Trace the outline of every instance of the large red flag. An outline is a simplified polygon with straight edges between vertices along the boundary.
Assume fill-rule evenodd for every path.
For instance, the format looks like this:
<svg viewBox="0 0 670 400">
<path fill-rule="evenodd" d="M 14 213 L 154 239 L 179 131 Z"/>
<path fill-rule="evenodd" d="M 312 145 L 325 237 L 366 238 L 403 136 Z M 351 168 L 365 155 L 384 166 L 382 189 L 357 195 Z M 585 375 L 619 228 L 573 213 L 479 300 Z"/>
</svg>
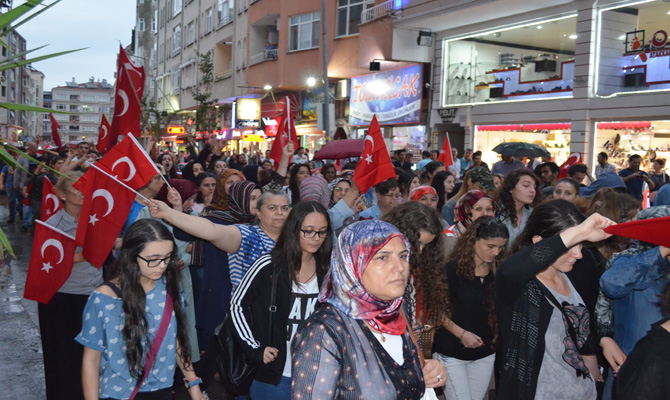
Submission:
<svg viewBox="0 0 670 400">
<path fill-rule="evenodd" d="M 670 247 L 670 217 L 660 217 L 634 221 L 613 225 L 605 229 L 607 233 L 634 239 L 662 246 Z"/>
<path fill-rule="evenodd" d="M 108 151 L 103 158 L 96 162 L 96 166 L 114 176 L 122 182 L 133 189 L 137 190 L 149 183 L 154 176 L 160 173 L 155 164 L 132 135 L 127 135 L 119 144 Z M 85 175 L 73 185 L 83 192 L 79 185 L 83 185 L 79 181 L 89 180 L 89 176 Z"/>
<path fill-rule="evenodd" d="M 61 148 L 62 144 L 60 136 L 58 129 L 60 129 L 60 126 L 51 112 L 50 115 L 52 133 L 52 136 L 54 144 L 59 148 Z"/>
<path fill-rule="evenodd" d="M 74 264 L 74 255 L 76 248 L 75 240 L 67 234 L 36 219 L 35 232 L 31 257 L 25 285 L 24 298 L 40 302 L 46 304 L 61 287 L 70 275 Z"/>
<path fill-rule="evenodd" d="M 275 170 L 278 168 L 282 157 L 283 149 L 290 141 L 293 142 L 296 151 L 299 146 L 299 142 L 295 128 L 294 121 L 291 111 L 290 99 L 287 95 L 285 102 L 285 105 L 281 119 L 271 150 L 269 158 L 273 159 Z"/>
<path fill-rule="evenodd" d="M 568 171 L 571 166 L 583 163 L 583 160 L 580 152 L 574 152 L 569 155 L 569 158 L 560 167 L 560 173 L 558 179 L 568 178 Z"/>
<path fill-rule="evenodd" d="M 448 133 L 446 133 L 444 142 L 442 148 L 438 157 L 438 161 L 440 161 L 444 163 L 447 170 L 454 164 L 453 156 L 452 152 Z"/>
<path fill-rule="evenodd" d="M 99 129 L 99 135 L 97 144 L 96 149 L 102 154 L 106 153 L 107 149 L 107 144 L 109 140 L 110 136 L 111 125 L 108 120 L 105 114 L 102 115 L 101 123 Z"/>
<path fill-rule="evenodd" d="M 369 188 L 387 179 L 395 177 L 395 171 L 385 144 L 376 116 L 374 115 L 365 138 L 365 146 L 354 172 L 354 179 L 361 193 L 367 192 Z"/>
<path fill-rule="evenodd" d="M 57 197 L 56 192 L 54 186 L 49 179 L 45 175 L 43 182 L 42 196 L 41 209 L 41 213 L 40 220 L 45 221 L 50 217 L 64 207 Z M 50 207 L 49 200 L 51 200 L 53 206 Z"/>
<path fill-rule="evenodd" d="M 82 255 L 90 264 L 100 268 L 106 259 L 120 233 L 129 213 L 135 197 L 134 193 L 110 177 L 92 167 L 82 176 L 83 182 L 76 182 L 84 195 L 84 199 L 79 220 L 76 237 L 76 243 L 83 247 Z"/>
<path fill-rule="evenodd" d="M 140 135 L 141 101 L 143 95 L 145 78 L 144 68 L 136 66 L 132 63 L 124 49 L 120 47 L 118 64 L 114 105 L 114 115 L 111 122 L 111 130 L 109 139 L 107 145 L 107 150 L 111 149 L 117 142 L 119 135 L 123 135 L 132 134 L 138 136 Z"/>
</svg>

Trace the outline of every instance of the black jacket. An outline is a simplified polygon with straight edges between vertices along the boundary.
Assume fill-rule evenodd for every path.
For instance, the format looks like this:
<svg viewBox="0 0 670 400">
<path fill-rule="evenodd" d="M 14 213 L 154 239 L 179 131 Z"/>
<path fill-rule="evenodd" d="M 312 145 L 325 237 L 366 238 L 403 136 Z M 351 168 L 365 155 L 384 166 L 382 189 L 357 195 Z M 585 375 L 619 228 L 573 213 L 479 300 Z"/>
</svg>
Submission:
<svg viewBox="0 0 670 400">
<path fill-rule="evenodd" d="M 231 298 L 230 309 L 230 314 L 239 342 L 245 350 L 248 358 L 251 362 L 259 365 L 255 378 L 257 381 L 276 385 L 280 382 L 286 360 L 286 343 L 288 336 L 288 323 L 292 293 L 292 286 L 288 266 L 284 263 L 274 263 L 270 254 L 266 254 L 258 259 L 247 272 Z M 273 271 L 277 273 L 275 300 L 276 310 L 274 314 L 271 340 L 269 330 L 270 312 Z M 268 364 L 263 364 L 263 352 L 269 346 L 279 349 L 276 360 Z M 317 281 L 320 288 L 324 275 L 317 264 Z"/>
</svg>

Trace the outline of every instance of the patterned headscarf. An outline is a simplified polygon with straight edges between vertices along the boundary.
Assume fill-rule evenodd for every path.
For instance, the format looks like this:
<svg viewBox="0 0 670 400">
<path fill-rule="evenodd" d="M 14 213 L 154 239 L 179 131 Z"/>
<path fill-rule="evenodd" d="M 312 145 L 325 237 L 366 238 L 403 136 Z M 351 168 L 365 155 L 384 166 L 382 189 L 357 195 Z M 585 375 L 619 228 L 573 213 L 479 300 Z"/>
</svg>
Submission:
<svg viewBox="0 0 670 400">
<path fill-rule="evenodd" d="M 409 197 L 410 195 L 410 200 L 414 201 L 418 201 L 421 197 L 427 194 L 432 194 L 436 196 L 437 196 L 437 193 L 435 189 L 431 186 L 424 185 L 415 188 L 410 192 Z"/>
<path fill-rule="evenodd" d="M 336 204 L 333 199 L 333 195 L 337 186 L 337 184 L 343 181 L 348 182 L 350 187 L 352 185 L 351 184 L 349 180 L 344 178 L 336 178 L 328 184 L 328 187 L 330 191 L 330 197 L 329 208 L 331 208 Z"/>
<path fill-rule="evenodd" d="M 458 201 L 456 207 L 456 216 L 458 221 L 466 228 L 472 223 L 471 216 L 471 211 L 474 206 L 477 202 L 483 198 L 491 199 L 485 192 L 477 190 L 473 190 L 464 194 Z M 495 201 L 491 200 L 495 212 Z"/>
<path fill-rule="evenodd" d="M 403 319 L 399 317 L 399 309 L 402 303 L 402 296 L 391 301 L 380 300 L 367 291 L 361 281 L 364 271 L 377 252 L 387 244 L 391 239 L 398 237 L 402 238 L 409 252 L 410 246 L 408 239 L 391 224 L 381 221 L 365 220 L 353 224 L 344 229 L 339 236 L 333 253 L 331 257 L 331 268 L 319 295 L 319 302 L 328 302 L 352 318 L 363 320 L 375 329 L 383 333 L 397 335 L 404 333 L 406 325 Z"/>
<path fill-rule="evenodd" d="M 232 184 L 228 191 L 228 198 L 229 208 L 219 213 L 221 219 L 231 223 L 253 223 L 254 219 L 253 210 L 251 210 L 250 205 L 251 194 L 253 190 L 260 189 L 255 183 L 248 181 L 240 181 Z"/>
<path fill-rule="evenodd" d="M 314 201 L 320 203 L 327 209 L 329 205 L 329 195 L 328 184 L 326 180 L 319 176 L 308 176 L 301 182 L 299 190 L 300 194 L 300 201 Z"/>
</svg>

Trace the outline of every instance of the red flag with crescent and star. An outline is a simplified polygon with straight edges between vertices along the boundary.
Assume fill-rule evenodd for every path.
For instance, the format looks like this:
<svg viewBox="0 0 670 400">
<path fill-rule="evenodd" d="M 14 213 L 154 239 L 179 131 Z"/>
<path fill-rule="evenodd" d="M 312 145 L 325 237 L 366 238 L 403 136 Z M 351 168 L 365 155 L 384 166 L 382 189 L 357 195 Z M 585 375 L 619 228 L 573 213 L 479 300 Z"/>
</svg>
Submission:
<svg viewBox="0 0 670 400">
<path fill-rule="evenodd" d="M 50 114 L 51 126 L 52 134 L 52 138 L 54 143 L 58 148 L 62 148 L 62 144 L 60 136 L 58 130 L 60 126 L 51 112 Z"/>
<path fill-rule="evenodd" d="M 41 210 L 40 221 L 46 221 L 50 217 L 63 208 L 62 202 L 58 199 L 55 188 L 51 181 L 45 176 L 43 180 L 43 184 L 41 206 Z"/>
<path fill-rule="evenodd" d="M 136 196 L 134 192 L 125 187 L 114 179 L 92 167 L 73 185 L 77 187 L 84 195 L 76 236 L 76 243 L 83 247 L 82 256 L 90 263 L 99 269 L 106 259 L 121 231 L 123 226 L 127 219 Z"/>
<path fill-rule="evenodd" d="M 116 87 L 114 103 L 114 113 L 111 123 L 110 135 L 107 144 L 107 151 L 117 144 L 119 135 L 124 135 L 131 134 L 136 136 L 140 136 L 141 100 L 143 95 L 145 79 L 145 72 L 143 67 L 135 66 L 130 60 L 123 47 L 120 47 L 116 80 Z"/>
<path fill-rule="evenodd" d="M 447 170 L 454 164 L 453 156 L 452 152 L 448 133 L 446 133 L 444 142 L 442 148 L 438 157 L 438 161 L 440 161 L 444 163 Z"/>
<path fill-rule="evenodd" d="M 278 169 L 282 157 L 283 149 L 290 141 L 294 143 L 294 149 L 299 148 L 299 142 L 295 128 L 293 116 L 291 112 L 290 98 L 287 96 L 285 100 L 285 104 L 280 123 L 277 129 L 277 133 L 274 139 L 269 157 L 275 161 L 274 164 L 275 170 Z"/>
<path fill-rule="evenodd" d="M 69 277 L 74 264 L 74 255 L 77 246 L 73 237 L 39 220 L 36 220 L 32 251 L 25 285 L 24 298 L 47 304 Z"/>
<path fill-rule="evenodd" d="M 583 163 L 582 155 L 578 152 L 574 152 L 569 155 L 567 160 L 560 167 L 560 173 L 558 179 L 563 179 L 568 177 L 568 171 L 570 167 L 579 164 Z"/>
<path fill-rule="evenodd" d="M 98 161 L 95 165 L 109 173 L 131 188 L 137 190 L 149 183 L 153 177 L 160 173 L 156 165 L 150 158 L 141 146 L 135 137 L 131 135 L 127 135 L 120 143 L 107 152 L 103 158 Z"/>
<path fill-rule="evenodd" d="M 107 150 L 107 144 L 110 137 L 111 125 L 107 118 L 105 114 L 102 115 L 101 123 L 99 128 L 99 132 L 98 141 L 96 145 L 96 149 L 102 154 L 105 154 Z"/>
<path fill-rule="evenodd" d="M 376 115 L 374 115 L 365 138 L 364 150 L 358 162 L 354 172 L 354 179 L 361 193 L 365 193 L 373 186 L 385 180 L 396 176 L 394 167 L 392 163 L 377 120 Z"/>
</svg>

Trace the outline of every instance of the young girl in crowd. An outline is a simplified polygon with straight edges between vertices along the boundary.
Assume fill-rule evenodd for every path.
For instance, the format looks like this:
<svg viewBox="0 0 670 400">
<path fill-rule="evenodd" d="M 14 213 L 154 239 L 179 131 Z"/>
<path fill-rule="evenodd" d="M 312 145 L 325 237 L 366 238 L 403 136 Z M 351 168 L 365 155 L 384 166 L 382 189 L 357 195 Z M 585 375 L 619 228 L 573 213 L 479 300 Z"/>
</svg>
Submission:
<svg viewBox="0 0 670 400">
<path fill-rule="evenodd" d="M 532 212 L 534 207 L 541 203 L 542 199 L 542 193 L 538 190 L 540 183 L 539 178 L 531 171 L 525 168 L 521 168 L 506 175 L 503 181 L 502 186 L 497 193 L 496 200 L 499 208 L 500 220 L 505 224 L 508 229 L 510 236 L 508 247 L 511 248 L 516 237 L 520 235 L 524 228 L 528 219 Z"/>
<path fill-rule="evenodd" d="M 411 172 L 405 172 L 400 175 L 398 179 L 398 183 L 403 201 L 409 201 L 410 196 L 409 195 L 410 192 L 417 187 L 421 185 L 419 177 L 415 174 Z"/>
<path fill-rule="evenodd" d="M 199 188 L 199 194 L 194 203 L 192 208 L 198 215 L 202 213 L 203 210 L 211 204 L 214 194 L 216 186 L 216 175 L 209 172 L 201 172 L 196 178 L 194 182 Z"/>
<path fill-rule="evenodd" d="M 76 339 L 84 346 L 82 377 L 85 399 L 127 399 L 137 392 L 135 400 L 154 399 L 167 400 L 172 399 L 172 388 L 175 365 L 181 369 L 191 400 L 205 400 L 199 387 L 200 379 L 196 377 L 192 367 L 179 284 L 178 256 L 172 235 L 164 225 L 154 220 L 145 219 L 135 222 L 126 232 L 111 280 L 94 291 L 88 300 L 83 315 L 83 329 Z M 153 363 L 147 362 L 150 347 L 158 349 Z"/>
<path fill-rule="evenodd" d="M 449 377 L 445 389 L 446 399 L 483 399 L 490 383 L 493 371 L 495 356 L 494 344 L 497 334 L 497 327 L 492 323 L 495 319 L 493 308 L 493 287 L 496 267 L 504 257 L 509 235 L 506 227 L 491 216 L 484 216 L 475 220 L 459 238 L 454 250 L 449 256 L 445 269 L 448 282 L 451 311 L 451 318 L 440 326 L 436 331 L 433 344 L 433 358 L 438 360 L 444 365 Z"/>
<path fill-rule="evenodd" d="M 553 199 L 557 199 L 566 200 L 574 203 L 580 196 L 580 187 L 579 183 L 574 180 L 570 178 L 565 178 L 556 182 L 553 192 Z"/>
<path fill-rule="evenodd" d="M 333 234 L 326 209 L 320 203 L 303 200 L 292 208 L 276 245 L 272 252 L 259 258 L 252 266 L 231 299 L 230 310 L 237 337 L 251 362 L 260 365 L 250 389 L 252 399 L 291 399 L 291 360 L 290 343 L 299 326 L 317 307 L 317 296 L 324 277 L 328 269 L 333 240 Z M 273 285 L 275 280 L 275 303 L 271 304 Z M 272 314 L 268 311 L 271 305 L 276 305 L 276 313 Z M 272 318 L 272 331 L 267 323 Z"/>
<path fill-rule="evenodd" d="M 455 177 L 451 172 L 447 171 L 442 171 L 435 174 L 432 181 L 431 185 L 435 190 L 438 196 L 437 210 L 438 214 L 441 214 L 441 211 L 455 187 Z"/>
</svg>

